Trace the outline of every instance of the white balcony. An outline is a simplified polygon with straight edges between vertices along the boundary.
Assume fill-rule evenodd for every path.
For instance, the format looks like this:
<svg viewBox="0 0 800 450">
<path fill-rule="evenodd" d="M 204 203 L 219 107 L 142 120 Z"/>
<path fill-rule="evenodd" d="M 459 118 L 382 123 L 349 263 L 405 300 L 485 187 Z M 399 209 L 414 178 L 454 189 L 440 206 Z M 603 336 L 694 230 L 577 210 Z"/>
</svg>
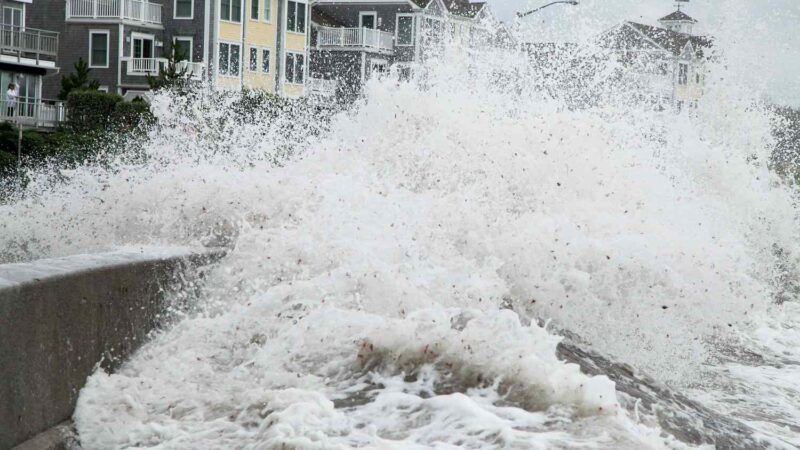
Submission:
<svg viewBox="0 0 800 450">
<path fill-rule="evenodd" d="M 55 32 L 0 24 L 0 52 L 13 55 L 20 59 L 33 60 L 38 65 L 41 59 L 53 61 L 57 58 L 59 33 Z"/>
<path fill-rule="evenodd" d="M 336 95 L 338 84 L 338 80 L 329 80 L 317 78 L 308 78 L 306 81 L 306 88 L 308 95 L 330 98 Z"/>
<path fill-rule="evenodd" d="M 162 25 L 162 5 L 139 0 L 67 0 L 67 11 L 66 16 L 67 20 L 118 20 L 151 25 Z"/>
<path fill-rule="evenodd" d="M 126 61 L 128 75 L 135 75 L 144 76 L 148 75 L 153 76 L 157 76 L 160 72 L 162 68 L 167 62 L 167 60 L 163 58 L 127 58 Z"/>
<path fill-rule="evenodd" d="M 368 28 L 336 28 L 319 26 L 317 29 L 317 48 L 329 50 L 347 50 L 372 51 L 382 53 L 392 53 L 394 45 L 394 35 L 391 33 Z"/>
<path fill-rule="evenodd" d="M 4 100 L 0 102 L 0 120 L 12 122 L 28 127 L 41 128 L 55 128 L 65 121 L 66 117 L 65 110 L 65 106 L 63 102 L 52 100 L 44 100 L 25 97 L 18 98 L 13 107 L 9 108 L 8 102 Z"/>
<path fill-rule="evenodd" d="M 200 62 L 195 62 L 181 61 L 176 64 L 176 68 L 179 72 L 181 71 L 185 71 L 185 76 L 192 79 L 196 79 L 200 80 L 204 79 L 205 72 L 205 68 L 204 64 Z"/>
</svg>

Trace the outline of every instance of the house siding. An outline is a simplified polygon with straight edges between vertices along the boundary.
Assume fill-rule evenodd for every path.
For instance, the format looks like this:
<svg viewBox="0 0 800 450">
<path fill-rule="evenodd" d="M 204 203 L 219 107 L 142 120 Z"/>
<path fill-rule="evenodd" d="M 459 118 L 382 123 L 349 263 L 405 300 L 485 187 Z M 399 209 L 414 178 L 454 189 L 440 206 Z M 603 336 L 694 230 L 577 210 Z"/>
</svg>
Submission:
<svg viewBox="0 0 800 450">
<path fill-rule="evenodd" d="M 193 19 L 175 19 L 175 0 L 164 0 L 162 11 L 162 20 L 165 30 L 165 49 L 168 42 L 171 46 L 175 37 L 191 37 L 193 40 L 193 47 L 191 51 L 191 61 L 196 62 L 205 62 L 204 36 L 205 14 L 205 1 L 213 1 L 211 0 L 194 0 L 193 7 Z"/>
</svg>

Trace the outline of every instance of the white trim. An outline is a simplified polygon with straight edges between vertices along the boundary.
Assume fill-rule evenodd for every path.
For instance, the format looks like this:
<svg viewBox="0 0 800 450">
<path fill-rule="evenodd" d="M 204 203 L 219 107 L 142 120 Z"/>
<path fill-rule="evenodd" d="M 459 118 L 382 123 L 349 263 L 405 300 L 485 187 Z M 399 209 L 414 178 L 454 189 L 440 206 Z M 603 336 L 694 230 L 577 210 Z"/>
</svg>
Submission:
<svg viewBox="0 0 800 450">
<path fill-rule="evenodd" d="M 130 38 L 130 58 L 136 58 L 134 51 L 134 44 L 135 40 L 139 39 L 143 41 L 148 40 L 152 41 L 152 56 L 149 58 L 156 58 L 155 54 L 156 50 L 155 41 L 155 36 L 151 34 L 142 33 L 138 32 L 132 32 Z M 144 43 L 142 43 L 142 52 L 144 49 Z M 146 58 L 143 55 L 139 58 Z"/>
<path fill-rule="evenodd" d="M 377 11 L 359 11 L 359 28 L 363 28 L 363 22 L 362 24 L 363 17 L 368 16 L 372 16 L 373 18 L 373 29 L 377 30 L 378 25 L 377 20 L 378 22 L 378 16 Z"/>
<path fill-rule="evenodd" d="M 415 43 L 415 32 L 416 30 L 414 25 L 415 23 L 415 16 L 418 14 L 412 13 L 397 13 L 395 19 L 395 37 L 394 46 L 399 47 L 412 47 Z M 401 17 L 409 17 L 412 19 L 411 28 L 411 43 L 407 44 L 399 44 L 399 22 Z"/>
<path fill-rule="evenodd" d="M 256 46 L 248 45 L 247 60 L 247 72 L 256 73 L 260 73 L 259 67 L 259 62 L 260 60 L 259 55 L 261 47 Z M 251 58 L 251 54 L 254 49 L 256 52 L 256 60 L 255 69 L 251 69 L 251 64 L 252 60 Z"/>
<path fill-rule="evenodd" d="M 271 73 L 272 69 L 272 49 L 268 47 L 262 47 L 258 49 L 260 50 L 261 64 L 259 67 L 259 73 L 266 74 Z M 266 60 L 267 62 L 267 71 L 263 71 L 264 65 L 264 51 L 268 52 Z"/>
<path fill-rule="evenodd" d="M 262 18 L 261 21 L 265 23 L 272 23 L 273 10 L 272 5 L 272 0 L 266 0 L 262 6 L 266 6 L 268 3 L 270 6 L 269 15 L 270 16 L 265 19 Z M 264 9 L 262 8 L 260 12 L 262 17 L 263 15 L 264 17 Z"/>
<path fill-rule="evenodd" d="M 283 83 L 286 84 L 300 86 L 304 86 L 306 78 L 306 70 L 308 63 L 307 55 L 305 52 L 301 52 L 286 50 L 284 53 L 284 64 Z M 295 55 L 293 70 L 292 72 L 296 75 L 296 56 L 299 55 L 303 56 L 303 80 L 300 84 L 293 81 L 295 80 L 289 81 L 286 78 L 286 73 L 285 68 L 287 67 L 286 60 L 289 54 Z M 296 76 L 293 78 L 296 80 Z"/>
<path fill-rule="evenodd" d="M 216 54 L 217 52 L 217 58 L 215 62 L 216 66 L 216 72 L 218 77 L 233 78 L 239 78 L 242 73 L 244 69 L 241 64 L 242 60 L 242 47 L 241 42 L 236 42 L 225 40 L 218 40 L 217 45 Z M 231 58 L 231 46 L 235 46 L 239 47 L 239 54 L 240 58 L 239 63 L 239 73 L 233 74 L 228 73 L 222 74 L 219 70 L 219 47 L 223 44 L 229 45 L 228 50 L 228 68 L 227 72 L 230 72 Z"/>
<path fill-rule="evenodd" d="M 178 0 L 173 0 L 173 20 L 194 20 L 194 5 L 195 1 L 194 0 L 190 0 L 191 8 L 191 12 L 189 17 L 187 17 L 177 16 L 177 4 Z"/>
<path fill-rule="evenodd" d="M 88 60 L 88 68 L 110 68 L 110 30 L 106 29 L 90 29 L 89 32 Z M 106 34 L 106 65 L 102 66 L 98 65 L 92 65 L 92 55 L 93 51 L 92 46 L 92 36 L 95 34 Z"/>
<path fill-rule="evenodd" d="M 308 22 L 308 13 L 310 9 L 309 5 L 307 2 L 299 0 L 287 0 L 286 2 L 285 27 L 286 33 L 305 36 L 308 32 L 310 24 Z M 289 10 L 288 5 L 291 1 L 297 4 L 304 4 L 304 31 L 300 32 L 291 30 L 288 29 L 288 14 Z M 295 9 L 295 28 L 297 28 L 297 9 Z"/>
<path fill-rule="evenodd" d="M 222 18 L 222 0 L 218 0 L 219 12 L 219 22 L 225 23 L 229 23 L 241 25 L 242 23 L 243 16 L 246 12 L 245 11 L 246 1 L 244 0 L 238 0 L 240 3 L 240 13 L 239 22 L 228 19 L 227 20 Z M 230 0 L 229 17 L 232 17 L 233 2 L 237 0 Z"/>
<path fill-rule="evenodd" d="M 189 36 L 175 35 L 177 36 L 173 36 L 173 47 L 178 39 L 182 40 L 186 40 L 190 41 L 189 51 L 188 58 L 188 62 L 194 62 L 193 54 L 194 48 L 194 36 Z"/>
<path fill-rule="evenodd" d="M 257 17 L 254 19 L 252 16 L 252 10 L 253 2 L 255 1 L 259 1 L 259 2 L 262 0 L 249 0 L 249 7 L 248 9 L 250 10 L 247 15 L 249 21 L 259 22 L 262 14 L 262 12 L 261 8 L 262 4 L 260 2 L 259 4 L 257 10 Z"/>
</svg>

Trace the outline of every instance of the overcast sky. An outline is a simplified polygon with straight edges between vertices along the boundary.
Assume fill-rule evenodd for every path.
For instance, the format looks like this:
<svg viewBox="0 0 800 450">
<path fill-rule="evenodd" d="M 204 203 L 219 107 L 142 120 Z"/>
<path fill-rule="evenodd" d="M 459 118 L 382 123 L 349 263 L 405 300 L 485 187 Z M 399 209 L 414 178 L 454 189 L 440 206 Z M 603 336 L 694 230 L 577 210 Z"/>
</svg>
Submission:
<svg viewBox="0 0 800 450">
<path fill-rule="evenodd" d="M 725 53 L 729 62 L 748 84 L 774 102 L 800 106 L 800 0 L 692 0 L 681 9 L 698 20 L 697 31 L 703 34 L 713 35 Z M 528 39 L 534 41 L 578 41 L 603 31 L 626 19 L 657 26 L 657 19 L 675 10 L 675 0 L 581 0 L 578 6 L 559 4 L 551 6 L 523 19 L 521 26 Z M 515 11 L 527 11 L 550 2 L 552 0 L 488 0 L 501 20 L 512 24 Z"/>
</svg>

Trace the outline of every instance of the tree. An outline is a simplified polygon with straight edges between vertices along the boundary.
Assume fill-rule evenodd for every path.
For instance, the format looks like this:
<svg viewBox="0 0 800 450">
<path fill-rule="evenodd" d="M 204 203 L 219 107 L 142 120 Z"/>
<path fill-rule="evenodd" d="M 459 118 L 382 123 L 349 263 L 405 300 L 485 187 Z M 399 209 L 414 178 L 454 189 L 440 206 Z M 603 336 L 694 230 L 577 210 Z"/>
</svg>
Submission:
<svg viewBox="0 0 800 450">
<path fill-rule="evenodd" d="M 62 87 L 58 97 L 61 100 L 67 100 L 71 91 L 98 90 L 99 88 L 99 82 L 96 80 L 91 80 L 89 76 L 91 69 L 88 67 L 88 63 L 81 58 L 74 64 L 74 73 L 62 77 L 61 83 Z"/>
<path fill-rule="evenodd" d="M 183 48 L 179 43 L 166 47 L 167 60 L 157 77 L 147 76 L 147 80 L 151 90 L 156 91 L 162 89 L 174 89 L 182 93 L 188 84 L 187 70 L 187 66 L 179 64 L 183 61 L 187 60 L 188 50 Z"/>
</svg>

